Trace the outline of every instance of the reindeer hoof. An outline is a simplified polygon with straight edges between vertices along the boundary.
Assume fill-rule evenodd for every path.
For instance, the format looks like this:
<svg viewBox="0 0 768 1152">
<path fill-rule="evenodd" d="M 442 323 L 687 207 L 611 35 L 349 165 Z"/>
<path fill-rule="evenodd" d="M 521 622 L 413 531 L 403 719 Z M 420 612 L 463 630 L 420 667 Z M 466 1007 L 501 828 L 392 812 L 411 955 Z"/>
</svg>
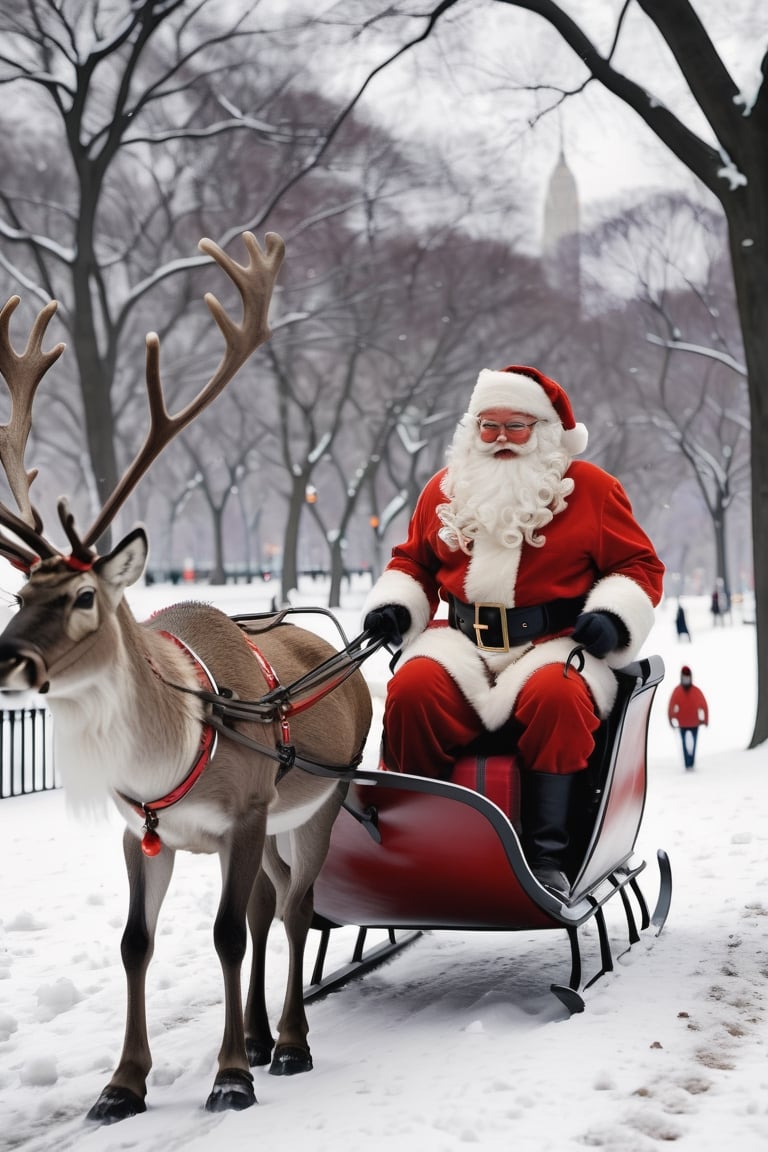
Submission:
<svg viewBox="0 0 768 1152">
<path fill-rule="evenodd" d="M 249 1072 L 234 1068 L 220 1071 L 216 1077 L 212 1091 L 207 1099 L 205 1107 L 208 1112 L 219 1112 L 231 1110 L 244 1110 L 257 1102 L 253 1087 L 253 1078 Z"/>
<path fill-rule="evenodd" d="M 249 1066 L 263 1066 L 269 1064 L 272 1058 L 272 1050 L 274 1046 L 274 1041 L 262 1042 L 252 1039 L 246 1039 L 246 1050 Z"/>
<path fill-rule="evenodd" d="M 313 1062 L 309 1050 L 296 1046 L 286 1046 L 277 1046 L 269 1071 L 273 1075 L 287 1076 L 310 1071 L 313 1067 Z"/>
<path fill-rule="evenodd" d="M 109 1086 L 104 1089 L 96 1102 L 87 1113 L 86 1119 L 92 1122 L 105 1125 L 117 1122 L 146 1111 L 144 1099 L 128 1089 L 116 1086 Z"/>
</svg>

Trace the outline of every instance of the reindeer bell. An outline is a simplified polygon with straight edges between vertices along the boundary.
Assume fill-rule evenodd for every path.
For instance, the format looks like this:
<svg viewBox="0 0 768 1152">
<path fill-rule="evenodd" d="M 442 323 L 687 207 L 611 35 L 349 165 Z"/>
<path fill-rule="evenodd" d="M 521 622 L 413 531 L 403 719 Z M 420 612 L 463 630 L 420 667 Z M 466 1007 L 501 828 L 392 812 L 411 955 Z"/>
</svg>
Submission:
<svg viewBox="0 0 768 1152">
<path fill-rule="evenodd" d="M 148 830 L 143 837 L 141 843 L 142 852 L 148 857 L 155 857 L 160 853 L 162 846 L 160 838 L 156 832 Z"/>
<path fill-rule="evenodd" d="M 141 843 L 141 848 L 144 855 L 151 858 L 156 856 L 160 853 L 162 846 L 160 838 L 156 831 L 158 820 L 157 814 L 150 810 L 146 810 L 146 822 L 143 829 L 144 833 Z"/>
</svg>

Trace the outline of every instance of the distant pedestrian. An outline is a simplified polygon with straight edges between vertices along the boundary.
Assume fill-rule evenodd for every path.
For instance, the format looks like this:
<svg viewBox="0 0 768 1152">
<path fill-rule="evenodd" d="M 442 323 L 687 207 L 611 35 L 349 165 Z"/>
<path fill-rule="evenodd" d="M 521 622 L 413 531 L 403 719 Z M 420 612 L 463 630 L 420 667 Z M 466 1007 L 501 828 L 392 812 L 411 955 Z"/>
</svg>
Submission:
<svg viewBox="0 0 768 1152">
<path fill-rule="evenodd" d="M 685 770 L 692 770 L 694 766 L 698 730 L 701 725 L 707 726 L 709 718 L 707 701 L 702 691 L 693 684 L 691 669 L 687 665 L 682 667 L 680 681 L 671 695 L 668 708 L 668 716 L 671 727 L 679 729 L 681 736 Z"/>
<path fill-rule="evenodd" d="M 684 610 L 680 601 L 678 599 L 678 605 L 675 624 L 679 641 L 685 637 L 690 643 L 691 639 L 690 632 L 688 627 Z"/>
<path fill-rule="evenodd" d="M 712 593 L 711 600 L 711 612 L 713 619 L 713 625 L 717 625 L 722 623 L 720 608 L 720 602 L 719 591 L 716 586 Z"/>
<path fill-rule="evenodd" d="M 711 599 L 711 610 L 714 626 L 724 625 L 725 621 L 725 616 L 730 612 L 730 604 L 728 594 L 724 587 L 722 579 L 718 578 Z"/>
</svg>

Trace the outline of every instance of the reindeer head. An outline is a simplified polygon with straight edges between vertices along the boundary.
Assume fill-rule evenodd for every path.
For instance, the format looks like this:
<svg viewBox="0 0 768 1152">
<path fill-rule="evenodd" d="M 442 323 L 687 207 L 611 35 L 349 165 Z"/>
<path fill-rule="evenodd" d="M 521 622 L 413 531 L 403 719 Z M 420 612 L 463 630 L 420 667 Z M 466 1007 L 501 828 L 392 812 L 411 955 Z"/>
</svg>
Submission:
<svg viewBox="0 0 768 1152">
<path fill-rule="evenodd" d="M 80 684 L 85 666 L 79 663 L 87 653 L 88 679 L 106 673 L 115 660 L 120 641 L 117 611 L 125 589 L 142 576 L 148 553 L 148 541 L 144 528 L 138 527 L 128 534 L 109 555 L 83 563 L 71 556 L 55 555 L 39 561 L 19 594 L 19 609 L 0 637 L 0 687 L 7 692 L 34 690 L 46 693 L 52 678 L 59 689 L 69 693 Z"/>
<path fill-rule="evenodd" d="M 249 257 L 247 265 L 238 264 L 209 239 L 200 240 L 199 248 L 214 259 L 239 289 L 244 312 L 240 323 L 231 319 L 214 295 L 206 293 L 205 300 L 225 339 L 225 351 L 213 376 L 194 399 L 173 417 L 166 410 L 159 370 L 159 340 L 153 332 L 146 337 L 146 376 L 150 421 L 146 440 L 85 534 L 78 533 L 66 499 L 59 501 L 58 514 L 71 549 L 68 554 L 59 550 L 44 536 L 41 518 L 31 502 L 29 490 L 37 472 L 25 470 L 24 454 L 31 426 L 32 399 L 43 376 L 65 349 L 61 343 L 45 354 L 41 348 L 46 329 L 58 305 L 51 301 L 37 316 L 23 354 L 15 353 L 9 335 L 10 319 L 20 300 L 13 296 L 0 312 L 0 368 L 12 398 L 9 423 L 0 426 L 0 460 L 18 509 L 18 515 L 0 501 L 0 553 L 29 578 L 19 594 L 20 609 L 0 637 L 0 690 L 45 690 L 51 678 L 68 683 L 78 678 L 77 662 L 86 650 L 97 656 L 99 647 L 109 654 L 109 620 L 116 616 L 125 589 L 141 577 L 148 553 L 147 536 L 142 528 L 133 529 L 107 556 L 99 556 L 94 545 L 163 448 L 190 423 L 221 393 L 249 357 L 269 337 L 268 312 L 274 284 L 284 256 L 284 242 L 275 234 L 267 234 L 264 252 L 250 232 L 242 234 Z"/>
</svg>

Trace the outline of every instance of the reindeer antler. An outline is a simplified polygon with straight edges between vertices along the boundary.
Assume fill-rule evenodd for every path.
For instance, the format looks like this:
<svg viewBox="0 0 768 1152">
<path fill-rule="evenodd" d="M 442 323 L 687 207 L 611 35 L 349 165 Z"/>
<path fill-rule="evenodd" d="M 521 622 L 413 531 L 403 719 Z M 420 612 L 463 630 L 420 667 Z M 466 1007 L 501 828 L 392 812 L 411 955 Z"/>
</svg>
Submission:
<svg viewBox="0 0 768 1152">
<path fill-rule="evenodd" d="M 48 325 L 58 306 L 56 301 L 50 302 L 37 314 L 23 354 L 16 353 L 11 343 L 9 330 L 10 318 L 20 302 L 20 296 L 12 296 L 0 312 L 0 370 L 6 381 L 11 399 L 11 412 L 9 422 L 0 426 L 0 459 L 14 497 L 24 520 L 31 526 L 38 529 L 42 526 L 30 503 L 29 490 L 37 471 L 25 471 L 24 454 L 31 427 L 31 413 L 35 392 L 43 376 L 64 350 L 65 345 L 60 343 L 47 353 L 42 352 L 42 341 Z"/>
<path fill-rule="evenodd" d="M 33 550 L 31 552 L 5 537 L 0 540 L 0 553 L 20 567 L 27 569 L 40 557 L 53 556 L 55 552 L 42 535 L 42 523 L 30 500 L 30 487 L 37 474 L 37 469 L 25 470 L 24 456 L 31 427 L 31 414 L 35 392 L 43 376 L 64 350 L 65 346 L 62 342 L 46 353 L 42 349 L 42 344 L 48 325 L 58 306 L 56 301 L 51 301 L 38 313 L 31 330 L 24 353 L 18 354 L 13 348 L 10 337 L 10 320 L 20 301 L 20 297 L 14 294 L 0 311 L 0 371 L 5 379 L 11 400 L 9 423 L 0 426 L 0 461 L 21 515 L 17 516 L 0 501 L 0 525 L 10 530 Z"/>
<path fill-rule="evenodd" d="M 148 333 L 146 340 L 146 375 L 148 400 L 150 411 L 150 426 L 145 442 L 103 506 L 96 520 L 76 545 L 87 548 L 95 542 L 108 526 L 118 510 L 165 446 L 205 409 L 221 392 L 255 350 L 269 338 L 268 312 L 275 281 L 284 257 L 285 246 L 281 237 L 274 233 L 266 233 L 264 253 L 251 232 L 244 232 L 243 239 L 250 258 L 247 265 L 239 264 L 210 239 L 201 239 L 198 247 L 214 259 L 238 288 L 243 303 L 243 319 L 239 324 L 232 320 L 214 295 L 206 293 L 205 300 L 226 341 L 225 352 L 214 374 L 195 399 L 174 416 L 170 416 L 165 405 L 159 367 L 159 339 L 155 333 Z M 66 532 L 74 546 L 71 518 Z"/>
</svg>

